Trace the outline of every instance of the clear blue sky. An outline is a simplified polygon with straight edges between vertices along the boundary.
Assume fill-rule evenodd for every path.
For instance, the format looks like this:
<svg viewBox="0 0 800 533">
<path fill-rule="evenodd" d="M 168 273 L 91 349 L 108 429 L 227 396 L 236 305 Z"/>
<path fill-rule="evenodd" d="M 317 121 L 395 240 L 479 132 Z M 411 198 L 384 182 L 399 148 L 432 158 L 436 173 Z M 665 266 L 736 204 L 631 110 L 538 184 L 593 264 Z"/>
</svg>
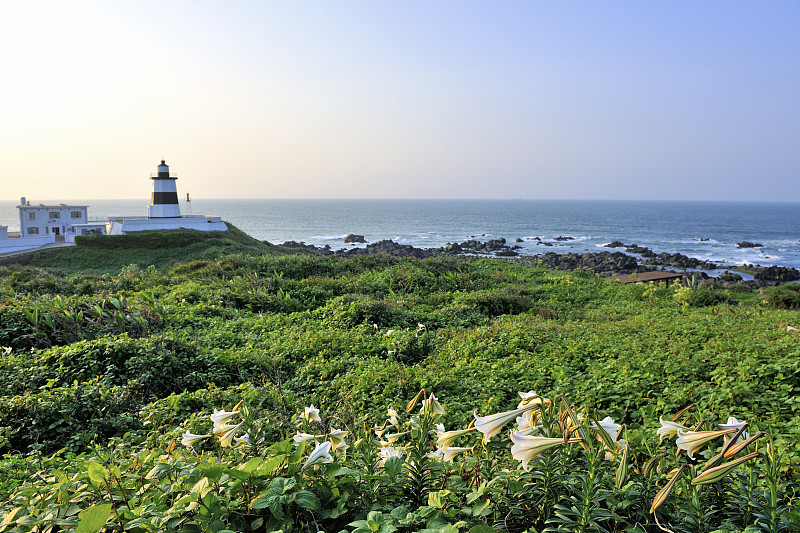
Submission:
<svg viewBox="0 0 800 533">
<path fill-rule="evenodd" d="M 627 2 L 325 1 L 74 1 L 3 2 L 0 20 L 0 97 L 0 198 L 41 200 L 150 197 L 149 175 L 162 157 L 179 173 L 178 188 L 196 197 L 493 198 L 671 199 L 800 201 L 800 3 L 795 1 Z"/>
</svg>

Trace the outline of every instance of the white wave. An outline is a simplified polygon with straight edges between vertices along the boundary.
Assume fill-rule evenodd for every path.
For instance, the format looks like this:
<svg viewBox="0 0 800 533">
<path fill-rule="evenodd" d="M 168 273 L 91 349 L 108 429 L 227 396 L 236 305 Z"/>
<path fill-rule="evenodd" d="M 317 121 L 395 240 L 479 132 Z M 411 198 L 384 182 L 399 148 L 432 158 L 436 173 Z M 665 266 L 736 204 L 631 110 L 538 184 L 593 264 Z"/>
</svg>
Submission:
<svg viewBox="0 0 800 533">
<path fill-rule="evenodd" d="M 341 234 L 343 235 L 325 236 L 317 236 L 311 237 L 311 239 L 321 241 L 329 241 L 342 240 L 342 241 L 346 238 L 348 234 Z"/>
</svg>

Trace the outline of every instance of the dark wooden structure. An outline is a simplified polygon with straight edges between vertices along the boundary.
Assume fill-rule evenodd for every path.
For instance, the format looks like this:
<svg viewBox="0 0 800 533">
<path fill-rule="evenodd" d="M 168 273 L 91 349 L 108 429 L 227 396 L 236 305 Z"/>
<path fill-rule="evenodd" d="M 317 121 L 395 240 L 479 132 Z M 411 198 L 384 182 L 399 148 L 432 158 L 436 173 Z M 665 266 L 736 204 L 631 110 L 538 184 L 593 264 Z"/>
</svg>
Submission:
<svg viewBox="0 0 800 533">
<path fill-rule="evenodd" d="M 611 276 L 605 279 L 617 280 L 623 283 L 648 282 L 659 282 L 663 281 L 668 285 L 672 281 L 677 280 L 683 277 L 685 273 L 662 271 L 652 271 L 646 272 Z"/>
</svg>

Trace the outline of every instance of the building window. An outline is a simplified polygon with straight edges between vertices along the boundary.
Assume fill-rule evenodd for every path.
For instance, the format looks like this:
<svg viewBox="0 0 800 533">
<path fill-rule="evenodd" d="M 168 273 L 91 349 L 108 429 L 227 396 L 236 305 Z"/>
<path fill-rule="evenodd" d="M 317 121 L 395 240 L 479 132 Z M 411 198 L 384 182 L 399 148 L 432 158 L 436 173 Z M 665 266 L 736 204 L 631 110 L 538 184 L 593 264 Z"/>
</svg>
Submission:
<svg viewBox="0 0 800 533">
<path fill-rule="evenodd" d="M 79 219 L 82 217 L 82 213 L 79 211 L 72 211 L 71 214 L 71 218 L 74 219 Z"/>
<path fill-rule="evenodd" d="M 39 234 L 39 228 L 37 227 L 28 227 L 27 230 L 28 235 L 32 235 Z"/>
<path fill-rule="evenodd" d="M 58 212 L 49 212 L 49 218 L 52 219 L 56 219 L 60 218 L 60 213 Z"/>
<path fill-rule="evenodd" d="M 29 220 L 35 220 L 36 218 L 36 212 L 32 211 L 30 211 L 29 213 L 28 211 L 28 216 Z"/>
</svg>

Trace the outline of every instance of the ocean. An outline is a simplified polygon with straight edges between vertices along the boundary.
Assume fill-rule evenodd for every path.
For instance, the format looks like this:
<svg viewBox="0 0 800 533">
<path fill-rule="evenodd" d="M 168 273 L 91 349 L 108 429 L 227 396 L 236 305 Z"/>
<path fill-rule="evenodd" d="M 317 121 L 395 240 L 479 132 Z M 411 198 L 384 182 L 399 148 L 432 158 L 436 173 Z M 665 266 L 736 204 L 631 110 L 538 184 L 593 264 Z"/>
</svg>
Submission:
<svg viewBox="0 0 800 533">
<path fill-rule="evenodd" d="M 482 241 L 504 237 L 510 245 L 519 245 L 521 255 L 533 255 L 546 252 L 579 253 L 607 250 L 603 245 L 615 240 L 650 248 L 657 253 L 668 252 L 731 265 L 754 264 L 763 266 L 778 265 L 800 268 L 800 203 L 532 200 L 395 200 L 199 199 L 181 203 L 181 213 L 218 215 L 255 238 L 276 243 L 292 240 L 320 246 L 329 245 L 334 249 L 345 248 L 344 237 L 350 233 L 364 235 L 368 243 L 386 239 L 419 247 L 436 247 L 473 238 Z M 141 200 L 87 200 L 66 202 L 89 205 L 90 220 L 123 215 L 146 215 L 147 203 Z M 0 225 L 7 225 L 11 232 L 19 229 L 19 220 L 15 201 L 0 202 Z M 742 241 L 757 242 L 765 246 L 751 249 L 737 248 L 736 244 Z M 552 247 L 537 244 L 536 238 L 553 243 Z M 556 241 L 555 237 L 572 237 L 570 241 Z"/>
</svg>

